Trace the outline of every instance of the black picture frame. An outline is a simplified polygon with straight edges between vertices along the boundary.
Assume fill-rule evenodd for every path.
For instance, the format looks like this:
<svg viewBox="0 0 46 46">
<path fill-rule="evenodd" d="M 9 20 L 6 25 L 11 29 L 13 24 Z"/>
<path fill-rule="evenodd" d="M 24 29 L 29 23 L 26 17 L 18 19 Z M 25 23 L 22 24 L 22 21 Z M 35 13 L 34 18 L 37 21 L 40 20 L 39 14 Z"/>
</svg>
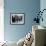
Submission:
<svg viewBox="0 0 46 46">
<path fill-rule="evenodd" d="M 13 25 L 24 25 L 25 23 L 25 14 L 23 13 L 10 13 L 10 24 Z"/>
</svg>

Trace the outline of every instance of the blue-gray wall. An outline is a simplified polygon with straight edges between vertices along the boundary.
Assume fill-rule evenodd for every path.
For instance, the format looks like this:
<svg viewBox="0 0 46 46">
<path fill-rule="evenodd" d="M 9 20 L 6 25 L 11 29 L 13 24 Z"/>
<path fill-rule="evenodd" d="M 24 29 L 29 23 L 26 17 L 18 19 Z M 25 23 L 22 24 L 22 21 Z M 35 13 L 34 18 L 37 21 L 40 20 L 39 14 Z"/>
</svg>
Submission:
<svg viewBox="0 0 46 46">
<path fill-rule="evenodd" d="M 43 16 L 43 23 L 41 20 L 40 25 L 41 25 L 46 27 L 46 10 L 43 12 L 42 18 Z M 46 0 L 41 0 L 40 3 L 40 10 L 43 11 L 41 10 L 46 9 L 46 4 Z"/>
<path fill-rule="evenodd" d="M 4 0 L 4 6 L 5 4 L 4 9 L 4 21 L 5 19 L 4 23 L 4 27 L 5 25 L 4 30 L 5 40 L 10 41 L 17 41 L 21 38 L 25 36 L 30 30 L 31 32 L 32 27 L 32 23 L 33 24 L 35 23 L 33 21 L 34 17 L 38 16 L 36 14 L 36 12 L 38 12 L 40 8 L 40 0 Z M 25 24 L 23 25 L 11 25 L 10 22 L 10 14 L 11 12 L 16 13 L 25 13 Z"/>
</svg>

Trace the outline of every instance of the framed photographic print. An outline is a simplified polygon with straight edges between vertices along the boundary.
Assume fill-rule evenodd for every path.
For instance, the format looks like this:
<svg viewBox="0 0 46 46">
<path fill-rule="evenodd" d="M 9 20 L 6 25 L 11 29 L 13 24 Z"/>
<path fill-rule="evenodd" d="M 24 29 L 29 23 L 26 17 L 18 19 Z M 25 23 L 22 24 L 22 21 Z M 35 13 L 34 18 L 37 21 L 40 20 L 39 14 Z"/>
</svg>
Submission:
<svg viewBox="0 0 46 46">
<path fill-rule="evenodd" d="M 10 16 L 10 23 L 13 24 L 24 24 L 25 22 L 24 18 L 25 20 L 25 14 L 23 13 L 11 13 Z"/>
</svg>

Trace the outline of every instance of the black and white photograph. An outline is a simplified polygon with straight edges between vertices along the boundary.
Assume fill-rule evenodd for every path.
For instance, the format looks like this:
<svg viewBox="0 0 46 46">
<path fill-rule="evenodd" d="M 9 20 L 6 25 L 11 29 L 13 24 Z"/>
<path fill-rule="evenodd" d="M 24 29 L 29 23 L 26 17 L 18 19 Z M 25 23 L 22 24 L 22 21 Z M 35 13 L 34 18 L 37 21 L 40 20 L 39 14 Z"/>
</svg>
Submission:
<svg viewBox="0 0 46 46">
<path fill-rule="evenodd" d="M 24 24 L 24 18 L 25 20 L 24 13 L 11 13 L 10 16 L 10 23 L 13 24 Z"/>
</svg>

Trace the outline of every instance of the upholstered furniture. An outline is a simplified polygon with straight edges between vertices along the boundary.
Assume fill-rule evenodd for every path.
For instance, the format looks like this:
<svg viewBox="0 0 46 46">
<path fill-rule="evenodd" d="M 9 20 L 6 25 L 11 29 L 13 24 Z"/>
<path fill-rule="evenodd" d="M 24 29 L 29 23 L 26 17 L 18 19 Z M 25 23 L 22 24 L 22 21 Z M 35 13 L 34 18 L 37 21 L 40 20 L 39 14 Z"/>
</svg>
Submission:
<svg viewBox="0 0 46 46">
<path fill-rule="evenodd" d="M 30 45 L 33 46 L 42 46 L 46 45 L 46 28 L 43 27 L 38 25 L 34 25 L 33 27 L 32 25 L 32 31 L 33 37 L 34 39 L 32 44 Z M 20 38 L 20 40 L 21 40 L 21 39 Z M 23 38 L 23 40 L 24 40 L 24 39 Z M 22 44 L 22 41 L 21 42 Z"/>
<path fill-rule="evenodd" d="M 33 41 L 32 46 L 42 46 L 46 45 L 46 29 L 41 26 L 37 25 L 33 26 L 32 27 L 32 33 L 34 36 L 34 43 Z"/>
</svg>

